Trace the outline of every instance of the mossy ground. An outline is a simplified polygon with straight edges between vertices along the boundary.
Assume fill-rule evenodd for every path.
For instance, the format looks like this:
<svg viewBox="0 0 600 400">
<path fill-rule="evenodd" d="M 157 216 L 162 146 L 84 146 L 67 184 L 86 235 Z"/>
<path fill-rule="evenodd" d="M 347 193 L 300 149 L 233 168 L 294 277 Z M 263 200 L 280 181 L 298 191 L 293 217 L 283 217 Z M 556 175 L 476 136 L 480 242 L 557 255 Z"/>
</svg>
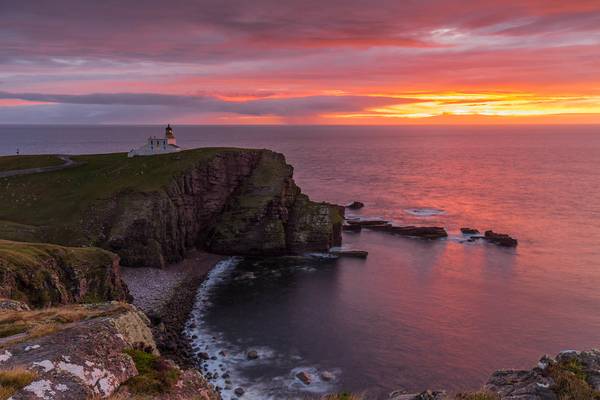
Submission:
<svg viewBox="0 0 600 400">
<path fill-rule="evenodd" d="M 64 164 L 64 161 L 53 155 L 22 155 L 16 156 L 4 156 L 0 157 L 0 172 L 43 167 L 56 166 Z"/>
<path fill-rule="evenodd" d="M 148 394 L 166 393 L 173 387 L 178 380 L 181 372 L 171 364 L 159 356 L 137 349 L 129 349 L 124 352 L 129 355 L 133 360 L 138 371 L 138 375 L 128 380 L 125 384 L 133 394 L 139 395 Z"/>
<path fill-rule="evenodd" d="M 83 213 L 100 200 L 109 199 L 122 192 L 152 192 L 164 187 L 177 175 L 197 164 L 206 162 L 219 153 L 226 151 L 237 152 L 254 150 L 214 148 L 204 148 L 157 156 L 127 158 L 126 153 L 75 156 L 71 158 L 81 165 L 58 171 L 17 176 L 0 179 L 0 236 L 6 239 L 14 239 L 15 223 L 34 231 L 41 226 L 50 226 L 81 225 L 85 217 Z M 5 164 L 11 164 L 15 161 L 7 160 Z M 39 242 L 45 239 L 38 236 Z M 3 159 L 7 157 L 0 157 L 0 165 Z"/>
<path fill-rule="evenodd" d="M 13 368 L 8 370 L 0 371 L 0 400 L 5 400 L 9 398 L 19 390 L 29 384 L 36 378 L 36 374 L 23 368 Z"/>
</svg>

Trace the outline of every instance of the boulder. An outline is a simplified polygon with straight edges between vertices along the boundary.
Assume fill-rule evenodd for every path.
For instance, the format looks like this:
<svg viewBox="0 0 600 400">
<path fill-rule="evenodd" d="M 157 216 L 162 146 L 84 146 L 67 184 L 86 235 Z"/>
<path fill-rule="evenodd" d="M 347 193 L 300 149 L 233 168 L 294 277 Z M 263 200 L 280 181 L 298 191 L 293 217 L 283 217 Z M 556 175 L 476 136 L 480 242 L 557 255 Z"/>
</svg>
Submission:
<svg viewBox="0 0 600 400">
<path fill-rule="evenodd" d="M 509 236 L 508 234 L 496 233 L 491 230 L 485 232 L 484 238 L 489 242 L 496 244 L 500 246 L 509 247 L 513 247 L 517 246 L 518 242 L 517 240 Z"/>
<path fill-rule="evenodd" d="M 353 201 L 353 202 L 347 205 L 346 204 L 346 208 L 356 210 L 356 209 L 360 209 L 364 207 L 365 206 L 364 203 L 363 203 L 359 201 Z"/>
<path fill-rule="evenodd" d="M 304 371 L 303 371 L 296 373 L 296 378 L 306 385 L 308 385 L 310 384 L 312 380 L 312 376 L 308 373 Z"/>
<path fill-rule="evenodd" d="M 474 234 L 478 234 L 480 233 L 479 230 L 472 228 L 464 227 L 460 228 L 460 229 L 463 234 L 474 235 Z"/>
<path fill-rule="evenodd" d="M 323 371 L 320 375 L 320 376 L 322 380 L 327 382 L 331 381 L 335 379 L 335 375 L 332 373 L 328 371 Z"/>
<path fill-rule="evenodd" d="M 254 350 L 251 350 L 247 352 L 247 359 L 252 360 L 258 359 L 259 357 L 258 352 Z"/>
</svg>

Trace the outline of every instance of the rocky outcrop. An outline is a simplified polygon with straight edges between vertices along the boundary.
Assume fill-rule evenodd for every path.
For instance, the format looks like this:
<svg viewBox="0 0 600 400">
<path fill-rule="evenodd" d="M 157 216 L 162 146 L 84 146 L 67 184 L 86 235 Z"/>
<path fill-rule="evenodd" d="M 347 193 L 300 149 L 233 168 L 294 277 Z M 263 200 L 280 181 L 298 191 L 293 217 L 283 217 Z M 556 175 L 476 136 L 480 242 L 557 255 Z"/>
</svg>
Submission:
<svg viewBox="0 0 600 400">
<path fill-rule="evenodd" d="M 19 367 L 35 372 L 37 378 L 12 396 L 13 400 L 30 399 L 86 399 L 94 396 L 108 397 L 124 382 L 138 373 L 134 363 L 124 350 L 143 342 L 145 346 L 156 349 L 144 315 L 131 306 L 123 306 L 99 305 L 98 308 L 106 308 L 107 316 L 80 321 L 56 332 L 3 347 L 2 352 L 6 355 L 0 363 L 0 369 L 4 370 Z"/>
<path fill-rule="evenodd" d="M 33 372 L 35 377 L 31 382 L 20 388 L 11 396 L 12 400 L 49 399 L 58 400 L 107 398 L 118 391 L 118 398 L 129 398 L 129 387 L 139 375 L 145 373 L 145 377 L 135 382 L 137 391 L 153 384 L 147 371 L 142 371 L 133 353 L 142 354 L 147 361 L 142 367 L 148 369 L 150 360 L 160 360 L 161 368 L 173 369 L 176 380 L 171 387 L 166 387 L 158 393 L 153 392 L 143 398 L 160 400 L 175 399 L 191 399 L 214 400 L 220 398 L 198 371 L 192 370 L 183 371 L 171 362 L 160 358 L 146 316 L 134 306 L 118 303 L 73 307 L 67 306 L 57 311 L 53 319 L 77 315 L 77 320 L 39 337 L 33 335 L 24 339 L 20 338 L 4 343 L 0 349 L 0 370 L 4 371 L 16 368 Z M 32 323 L 46 314 L 34 311 L 19 313 L 12 317 Z"/>
<path fill-rule="evenodd" d="M 496 233 L 490 230 L 485 232 L 484 237 L 487 241 L 496 244 L 500 246 L 509 247 L 513 247 L 517 246 L 518 242 L 517 240 L 509 236 L 508 234 Z"/>
<path fill-rule="evenodd" d="M 517 399 L 528 400 L 591 399 L 600 399 L 600 351 L 596 350 L 589 351 L 565 351 L 560 353 L 554 358 L 546 356 L 542 357 L 535 368 L 528 370 L 506 370 L 496 371 L 485 385 L 485 389 L 498 395 L 501 400 Z"/>
<path fill-rule="evenodd" d="M 443 391 L 427 391 L 419 393 L 407 394 L 401 391 L 391 393 L 389 398 L 395 400 L 563 400 L 567 399 L 578 400 L 591 400 L 600 399 L 600 350 L 581 351 L 570 351 L 560 352 L 554 359 L 548 356 L 542 356 L 535 368 L 528 370 L 501 370 L 494 372 L 481 391 L 460 393 L 452 396 L 448 395 Z"/>
<path fill-rule="evenodd" d="M 32 306 L 39 307 L 80 302 L 94 302 L 112 300 L 125 300 L 129 298 L 128 292 L 120 277 L 119 257 L 109 252 L 96 248 L 73 248 L 47 244 L 24 243 L 0 240 L 0 296 L 24 302 Z"/>
<path fill-rule="evenodd" d="M 252 255 L 276 255 L 301 253 L 305 251 L 324 251 L 341 241 L 341 227 L 343 208 L 324 203 L 311 202 L 292 179 L 293 168 L 286 163 L 283 155 L 265 150 L 230 151 L 221 150 L 208 160 L 201 160 L 194 166 L 173 176 L 169 184 L 160 190 L 150 192 L 126 191 L 112 199 L 99 202 L 90 210 L 86 219 L 88 230 L 98 245 L 119 254 L 123 265 L 160 267 L 183 259 L 187 251 L 195 247 L 223 254 Z"/>
</svg>

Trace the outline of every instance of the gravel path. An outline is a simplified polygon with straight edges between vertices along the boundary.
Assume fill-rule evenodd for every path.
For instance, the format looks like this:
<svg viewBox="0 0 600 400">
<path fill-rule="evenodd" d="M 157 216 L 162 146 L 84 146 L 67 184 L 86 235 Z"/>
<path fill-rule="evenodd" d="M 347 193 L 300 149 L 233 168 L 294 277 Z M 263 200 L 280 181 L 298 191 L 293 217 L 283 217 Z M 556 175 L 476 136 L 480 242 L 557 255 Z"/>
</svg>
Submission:
<svg viewBox="0 0 600 400">
<path fill-rule="evenodd" d="M 56 166 L 41 167 L 16 170 L 0 172 L 0 178 L 10 177 L 12 176 L 32 174 L 46 172 L 56 171 L 69 168 L 78 164 L 68 156 L 64 155 L 57 155 L 57 157 L 64 161 L 64 164 Z"/>
</svg>

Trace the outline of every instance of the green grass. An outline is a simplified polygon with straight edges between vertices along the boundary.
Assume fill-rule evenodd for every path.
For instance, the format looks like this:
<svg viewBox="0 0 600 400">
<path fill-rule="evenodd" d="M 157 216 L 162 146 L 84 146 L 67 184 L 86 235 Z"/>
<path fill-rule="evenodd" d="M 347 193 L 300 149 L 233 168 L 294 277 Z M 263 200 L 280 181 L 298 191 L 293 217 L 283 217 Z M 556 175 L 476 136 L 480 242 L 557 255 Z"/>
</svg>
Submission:
<svg viewBox="0 0 600 400">
<path fill-rule="evenodd" d="M 136 349 L 129 349 L 124 351 L 132 358 L 138 371 L 138 375 L 130 379 L 125 383 L 129 388 L 133 394 L 150 394 L 165 393 L 169 391 L 178 380 L 181 372 L 159 356 Z"/>
<path fill-rule="evenodd" d="M 36 373 L 20 368 L 15 368 L 8 370 L 0 371 L 0 400 L 5 400 L 9 398 L 19 390 L 32 382 L 36 377 Z"/>
<path fill-rule="evenodd" d="M 22 155 L 16 156 L 4 156 L 0 157 L 0 172 L 10 171 L 24 169 L 43 167 L 62 165 L 64 161 L 57 157 L 52 155 Z"/>
<path fill-rule="evenodd" d="M 97 200 L 109 199 L 121 192 L 131 191 L 136 192 L 152 192 L 164 187 L 171 181 L 172 177 L 199 163 L 206 162 L 218 153 L 225 151 L 249 151 L 240 149 L 207 148 L 185 151 L 175 154 L 169 154 L 146 157 L 127 158 L 125 153 L 77 156 L 71 158 L 82 165 L 60 171 L 18 176 L 0 179 L 0 221 L 4 221 L 32 226 L 49 225 L 60 225 L 82 222 L 83 212 L 93 206 Z M 5 230 L 0 222 L 0 234 Z"/>
</svg>

